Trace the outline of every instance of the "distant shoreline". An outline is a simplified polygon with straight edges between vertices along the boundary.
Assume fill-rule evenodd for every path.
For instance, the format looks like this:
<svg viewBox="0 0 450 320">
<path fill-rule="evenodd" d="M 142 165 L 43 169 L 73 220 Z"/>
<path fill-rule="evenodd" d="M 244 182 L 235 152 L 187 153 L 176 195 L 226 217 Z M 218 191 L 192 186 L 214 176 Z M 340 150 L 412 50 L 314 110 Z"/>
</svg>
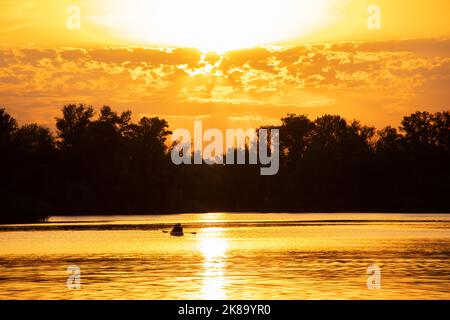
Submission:
<svg viewBox="0 0 450 320">
<path fill-rule="evenodd" d="M 355 211 L 351 210 L 343 211 L 270 211 L 238 211 L 216 210 L 211 211 L 185 211 L 165 213 L 164 212 L 158 213 L 115 213 L 111 214 L 105 213 L 100 213 L 72 214 L 53 214 L 41 219 L 29 220 L 18 220 L 0 221 L 0 225 L 26 225 L 52 223 L 80 223 L 81 221 L 50 222 L 47 220 L 51 217 L 74 217 L 78 218 L 85 217 L 128 217 L 136 216 L 140 217 L 149 216 L 172 216 L 176 215 L 199 214 L 217 213 L 236 214 L 316 214 L 362 214 L 360 215 L 369 214 L 384 214 L 388 215 L 403 214 L 419 215 L 428 214 L 434 214 L 439 215 L 450 214 L 450 212 L 441 210 L 413 210 L 391 211 L 379 211 L 359 210 Z M 85 221 L 86 223 L 91 221 Z"/>
<path fill-rule="evenodd" d="M 278 142 L 279 170 L 277 175 L 261 176 L 259 165 L 246 161 L 239 165 L 214 164 L 178 165 L 173 162 L 170 125 L 165 119 L 144 117 L 133 123 L 131 111 L 117 112 L 105 105 L 97 114 L 92 106 L 71 104 L 62 107 L 62 116 L 56 119 L 56 133 L 36 124 L 19 125 L 4 109 L 0 110 L 0 155 L 0 167 L 4 169 L 0 185 L 0 223 L 8 224 L 45 222 L 49 216 L 66 215 L 112 215 L 173 214 L 187 212 L 205 213 L 209 212 L 332 213 L 386 212 L 391 213 L 449 213 L 450 149 L 450 111 L 432 113 L 419 111 L 404 117 L 400 128 L 387 127 L 381 130 L 363 125 L 357 120 L 347 120 L 338 115 L 324 115 L 313 120 L 304 115 L 287 114 L 276 128 L 279 132 Z M 251 158 L 250 145 L 229 148 L 225 163 L 239 155 Z"/>
</svg>

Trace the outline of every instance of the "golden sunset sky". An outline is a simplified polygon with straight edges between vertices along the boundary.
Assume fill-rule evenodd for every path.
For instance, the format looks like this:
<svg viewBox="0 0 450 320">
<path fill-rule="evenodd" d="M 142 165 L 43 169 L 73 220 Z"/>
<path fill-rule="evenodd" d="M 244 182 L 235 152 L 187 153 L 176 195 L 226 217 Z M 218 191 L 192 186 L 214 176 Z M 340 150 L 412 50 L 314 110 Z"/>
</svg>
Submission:
<svg viewBox="0 0 450 320">
<path fill-rule="evenodd" d="M 312 118 L 326 113 L 339 114 L 374 126 L 398 125 L 403 115 L 419 110 L 439 111 L 448 109 L 450 79 L 450 0 L 394 0 L 205 0 L 26 0 L 8 1 L 0 0 L 0 104 L 22 123 L 37 122 L 51 127 L 62 106 L 69 103 L 87 103 L 98 108 L 106 104 L 118 110 L 132 110 L 135 116 L 160 116 L 168 120 L 172 128 L 183 127 L 190 128 L 194 119 L 203 119 L 207 127 L 251 127 L 275 123 L 288 112 L 306 114 Z M 369 17 L 368 9 L 373 3 L 381 9 L 381 30 L 370 30 L 367 25 Z M 80 29 L 70 30 L 66 24 L 71 15 L 67 10 L 72 4 L 81 9 Z"/>
</svg>

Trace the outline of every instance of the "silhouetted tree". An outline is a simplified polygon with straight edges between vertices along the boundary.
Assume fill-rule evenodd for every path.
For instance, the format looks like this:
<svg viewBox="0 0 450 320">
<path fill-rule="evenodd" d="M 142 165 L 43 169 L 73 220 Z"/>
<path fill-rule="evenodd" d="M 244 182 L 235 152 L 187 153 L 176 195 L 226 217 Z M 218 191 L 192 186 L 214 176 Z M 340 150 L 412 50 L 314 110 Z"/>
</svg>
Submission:
<svg viewBox="0 0 450 320">
<path fill-rule="evenodd" d="M 7 113 L 5 109 L 0 108 L 0 166 L 1 170 L 0 191 L 0 220 L 4 221 L 8 220 L 8 215 L 12 215 L 12 212 L 8 212 L 12 206 L 12 200 L 9 186 L 13 180 L 14 175 L 11 169 L 14 163 L 13 146 L 13 137 L 17 129 L 17 122 Z"/>
<path fill-rule="evenodd" d="M 85 136 L 87 127 L 89 126 L 91 120 L 94 115 L 94 111 L 92 107 L 81 104 L 77 106 L 75 105 L 68 105 L 63 108 L 63 118 L 56 118 L 56 127 L 58 131 L 59 145 L 61 149 L 73 147 L 81 144 L 82 140 Z"/>
<path fill-rule="evenodd" d="M 378 131 L 354 121 L 350 122 L 337 115 L 325 115 L 312 121 L 305 115 L 288 114 L 277 127 L 263 127 L 280 129 L 280 174 L 273 176 L 260 176 L 260 165 L 229 166 L 220 164 L 210 165 L 176 166 L 170 161 L 169 125 L 164 119 L 144 117 L 134 124 L 130 110 L 119 113 L 104 105 L 96 117 L 93 107 L 81 104 L 64 106 L 61 118 L 56 119 L 56 137 L 48 129 L 36 124 L 18 126 L 16 121 L 4 109 L 0 109 L 0 166 L 1 170 L 0 193 L 0 222 L 23 222 L 36 221 L 54 214 L 109 214 L 222 211 L 262 211 L 281 212 L 324 211 L 383 211 L 387 212 L 408 211 L 449 211 L 448 199 L 450 176 L 450 116 L 448 111 L 435 113 L 418 112 L 404 118 L 399 129 L 388 127 Z M 249 150 L 248 144 L 244 151 L 248 160 Z"/>
<path fill-rule="evenodd" d="M 312 139 L 315 126 L 313 122 L 312 122 L 304 115 L 297 116 L 293 114 L 288 114 L 288 116 L 281 119 L 282 125 L 279 127 L 280 131 L 280 151 L 289 161 L 289 163 L 294 163 L 302 159 L 306 150 L 310 144 Z"/>
<path fill-rule="evenodd" d="M 6 153 L 7 148 L 11 148 L 13 136 L 17 129 L 18 128 L 16 120 L 11 117 L 6 111 L 4 108 L 0 108 L 0 146 L 3 156 L 5 151 Z"/>
<path fill-rule="evenodd" d="M 19 149 L 19 150 L 25 153 L 37 153 L 44 154 L 49 153 L 53 151 L 55 147 L 55 140 L 52 134 L 49 129 L 38 125 L 39 124 L 30 124 L 23 126 L 14 133 L 13 140 Z"/>
</svg>

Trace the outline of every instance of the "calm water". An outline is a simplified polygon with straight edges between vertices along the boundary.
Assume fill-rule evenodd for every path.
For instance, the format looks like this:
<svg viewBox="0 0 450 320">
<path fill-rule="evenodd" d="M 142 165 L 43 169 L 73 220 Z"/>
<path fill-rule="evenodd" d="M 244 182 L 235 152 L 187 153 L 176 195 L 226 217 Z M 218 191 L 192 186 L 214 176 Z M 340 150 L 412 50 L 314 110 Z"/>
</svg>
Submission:
<svg viewBox="0 0 450 320">
<path fill-rule="evenodd" d="M 450 299 L 450 215 L 324 214 L 189 214 L 185 215 L 130 217 L 52 217 L 48 223 L 35 225 L 0 226 L 0 299 Z M 381 269 L 381 290 L 367 289 L 367 267 L 375 262 Z M 81 290 L 71 290 L 66 287 L 67 269 L 71 265 L 79 266 L 81 271 Z M 162 232 L 177 222 L 184 223 L 187 232 L 197 232 L 181 238 L 172 237 Z"/>
</svg>

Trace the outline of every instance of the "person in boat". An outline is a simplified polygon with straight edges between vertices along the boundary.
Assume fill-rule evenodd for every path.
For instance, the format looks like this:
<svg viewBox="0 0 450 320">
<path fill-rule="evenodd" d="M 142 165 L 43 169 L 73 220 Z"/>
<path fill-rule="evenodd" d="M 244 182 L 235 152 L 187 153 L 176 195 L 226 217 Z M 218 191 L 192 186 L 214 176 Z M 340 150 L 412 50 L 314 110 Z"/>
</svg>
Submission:
<svg viewBox="0 0 450 320">
<path fill-rule="evenodd" d="M 175 225 L 172 230 L 172 233 L 183 233 L 183 228 L 180 223 L 179 223 Z"/>
</svg>

